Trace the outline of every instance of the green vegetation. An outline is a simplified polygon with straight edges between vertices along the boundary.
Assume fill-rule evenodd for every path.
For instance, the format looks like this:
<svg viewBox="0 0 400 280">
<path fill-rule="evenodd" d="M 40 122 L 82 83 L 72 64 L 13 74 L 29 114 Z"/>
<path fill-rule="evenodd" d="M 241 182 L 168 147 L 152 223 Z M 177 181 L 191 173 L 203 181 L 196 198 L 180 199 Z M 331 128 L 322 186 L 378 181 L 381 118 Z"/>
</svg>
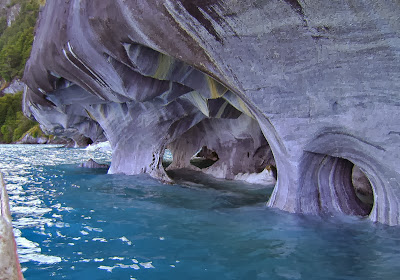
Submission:
<svg viewBox="0 0 400 280">
<path fill-rule="evenodd" d="M 22 78 L 26 62 L 30 55 L 34 36 L 34 29 L 38 15 L 39 7 L 46 2 L 43 0 L 12 0 L 5 9 L 0 11 L 0 80 L 1 84 L 0 89 L 6 87 L 9 82 L 16 78 Z M 8 94 L 0 98 L 0 143 L 9 143 L 16 142 L 27 133 L 29 133 L 36 138 L 44 135 L 37 123 L 27 118 L 23 115 L 21 106 L 22 102 L 22 93 L 18 93 L 14 95 Z M 7 26 L 7 11 L 16 5 L 20 6 L 20 10 L 11 26 Z"/>
<path fill-rule="evenodd" d="M 30 135 L 34 138 L 45 138 L 49 140 L 54 140 L 55 138 L 55 136 L 53 135 L 48 135 L 44 134 L 42 130 L 41 129 L 39 124 L 35 122 L 33 122 L 34 124 L 34 126 L 24 133 L 18 140 L 22 139 L 25 135 L 29 134 Z"/>
<path fill-rule="evenodd" d="M 29 133 L 32 137 L 36 138 L 38 137 L 42 137 L 46 136 L 44 134 L 41 130 L 39 124 L 37 124 L 34 126 L 25 133 Z"/>
<path fill-rule="evenodd" d="M 5 15 L 0 16 L 0 75 L 3 80 L 9 82 L 16 77 L 21 78 L 24 70 L 25 64 L 30 55 L 34 34 L 34 29 L 39 9 L 39 5 L 38 0 L 15 0 L 10 3 L 9 7 L 17 4 L 21 6 L 21 10 L 13 23 L 7 28 L 7 20 Z"/>
<path fill-rule="evenodd" d="M 0 142 L 5 143 L 9 143 L 14 142 L 18 140 L 22 137 L 24 133 L 36 125 L 37 123 L 25 117 L 22 112 L 21 108 L 22 96 L 22 92 L 21 92 L 14 95 L 8 94 L 0 98 Z"/>
</svg>

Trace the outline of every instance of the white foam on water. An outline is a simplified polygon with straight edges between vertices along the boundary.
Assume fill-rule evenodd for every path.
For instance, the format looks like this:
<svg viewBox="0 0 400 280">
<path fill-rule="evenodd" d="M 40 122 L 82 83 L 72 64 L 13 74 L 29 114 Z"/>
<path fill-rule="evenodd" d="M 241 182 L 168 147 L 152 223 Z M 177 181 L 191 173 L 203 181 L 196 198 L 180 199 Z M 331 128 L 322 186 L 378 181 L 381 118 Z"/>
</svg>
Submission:
<svg viewBox="0 0 400 280">
<path fill-rule="evenodd" d="M 123 257 L 119 257 L 115 256 L 116 257 L 111 257 L 108 259 L 115 260 L 124 260 L 124 258 Z"/>
<path fill-rule="evenodd" d="M 66 238 L 67 236 L 62 234 L 60 231 L 56 231 L 57 236 L 59 237 Z"/>
<path fill-rule="evenodd" d="M 135 270 L 139 270 L 141 268 L 136 264 L 131 264 L 133 265 L 129 266 Z"/>
<path fill-rule="evenodd" d="M 125 242 L 129 245 L 132 245 L 132 242 L 124 236 L 118 239 L 122 240 L 121 241 Z"/>
<path fill-rule="evenodd" d="M 32 254 L 26 255 L 20 254 L 20 262 L 22 263 L 31 261 L 34 262 L 41 264 L 52 264 L 59 263 L 62 261 L 61 257 L 55 256 L 50 256 L 42 254 Z"/>
<path fill-rule="evenodd" d="M 106 242 L 108 241 L 104 238 L 93 238 L 92 241 Z"/>
<path fill-rule="evenodd" d="M 104 141 L 106 142 L 102 142 L 94 144 L 89 145 L 83 150 L 90 151 L 95 151 L 106 152 L 110 152 L 112 151 L 111 146 L 109 141 Z"/>
<path fill-rule="evenodd" d="M 88 231 L 103 232 L 103 230 L 99 228 L 89 227 L 91 226 L 86 226 L 83 228 L 88 230 Z"/>
<path fill-rule="evenodd" d="M 140 263 L 141 266 L 146 269 L 155 268 L 152 264 L 151 260 L 150 262 L 142 263 Z"/>
<path fill-rule="evenodd" d="M 99 266 L 98 268 L 102 270 L 106 270 L 106 271 L 111 273 L 112 271 L 116 266 L 111 266 L 113 267 L 107 266 Z"/>
<path fill-rule="evenodd" d="M 247 183 L 265 185 L 272 185 L 276 183 L 276 181 L 273 175 L 272 171 L 265 169 L 262 172 L 258 173 L 240 173 L 236 175 L 234 179 L 247 182 Z"/>
</svg>

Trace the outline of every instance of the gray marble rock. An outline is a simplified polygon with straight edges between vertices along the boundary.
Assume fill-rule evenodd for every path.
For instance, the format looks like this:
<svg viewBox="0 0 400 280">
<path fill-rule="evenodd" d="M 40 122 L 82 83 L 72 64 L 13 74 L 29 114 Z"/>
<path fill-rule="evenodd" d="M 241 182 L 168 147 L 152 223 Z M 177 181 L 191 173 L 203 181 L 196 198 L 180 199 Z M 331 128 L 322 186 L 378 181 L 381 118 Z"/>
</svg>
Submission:
<svg viewBox="0 0 400 280">
<path fill-rule="evenodd" d="M 2 91 L 3 94 L 14 94 L 18 92 L 22 92 L 24 90 L 25 84 L 18 79 L 15 79 L 4 89 Z"/>
<path fill-rule="evenodd" d="M 63 145 L 66 147 L 73 147 L 77 146 L 73 139 L 67 139 L 60 137 L 53 137 L 39 136 L 35 137 L 29 133 L 26 133 L 21 139 L 15 142 L 15 144 L 54 144 Z"/>
<path fill-rule="evenodd" d="M 368 216 L 370 220 L 392 225 L 400 224 L 400 81 L 400 5 L 398 1 L 355 1 L 223 0 L 201 1 L 188 0 L 104 1 L 73 0 L 69 1 L 47 1 L 41 14 L 31 55 L 25 70 L 24 79 L 28 87 L 24 96 L 24 113 L 38 120 L 49 133 L 71 137 L 86 137 L 94 141 L 109 140 L 114 151 L 109 173 L 139 174 L 144 172 L 166 182 L 171 181 L 161 164 L 165 148 L 173 151 L 173 162 L 167 169 L 190 167 L 190 159 L 203 145 L 215 151 L 220 159 L 215 164 L 200 171 L 219 177 L 234 178 L 236 174 L 256 173 L 268 168 L 277 168 L 277 183 L 267 205 L 291 212 L 316 214 L 337 212 L 353 215 Z M 361 169 L 371 184 L 374 201 L 372 209 L 358 198 L 352 182 L 354 164 Z"/>
<path fill-rule="evenodd" d="M 43 136 L 34 137 L 34 136 L 29 133 L 26 133 L 20 140 L 15 143 L 18 144 L 47 144 L 49 140 L 47 137 Z"/>
<path fill-rule="evenodd" d="M 105 164 L 100 164 L 95 161 L 91 158 L 89 160 L 80 164 L 79 167 L 86 168 L 109 168 L 109 165 Z"/>
</svg>

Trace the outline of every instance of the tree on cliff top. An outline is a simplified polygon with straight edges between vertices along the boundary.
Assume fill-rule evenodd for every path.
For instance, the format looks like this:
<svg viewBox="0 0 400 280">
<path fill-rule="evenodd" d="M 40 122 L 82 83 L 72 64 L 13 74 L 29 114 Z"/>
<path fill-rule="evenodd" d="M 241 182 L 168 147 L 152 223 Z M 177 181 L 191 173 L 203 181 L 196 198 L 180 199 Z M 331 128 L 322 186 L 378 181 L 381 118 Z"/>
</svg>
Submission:
<svg viewBox="0 0 400 280">
<path fill-rule="evenodd" d="M 0 18 L 0 75 L 2 79 L 8 82 L 17 77 L 21 79 L 26 62 L 30 55 L 32 45 L 34 36 L 34 29 L 39 9 L 39 4 L 37 0 L 15 0 L 10 3 L 10 5 L 20 4 L 21 8 L 19 13 L 14 22 L 8 27 L 4 28 L 4 20 L 7 25 L 6 19 L 4 16 Z"/>
<path fill-rule="evenodd" d="M 43 0 L 12 0 L 5 9 L 0 11 L 0 77 L 2 81 L 9 82 L 15 78 L 21 78 L 23 73 L 26 62 L 30 55 L 34 36 L 34 29 L 36 22 L 40 5 L 44 5 Z M 24 134 L 27 131 L 37 124 L 37 123 L 27 118 L 23 115 L 21 106 L 22 100 L 22 94 L 21 92 L 14 95 L 8 94 L 0 98 L 0 143 L 10 143 L 19 140 Z M 7 9 L 19 4 L 20 9 L 19 13 L 16 17 L 14 22 L 9 27 L 7 21 Z"/>
<path fill-rule="evenodd" d="M 2 97 L 0 97 L 0 143 L 9 143 L 14 142 L 20 139 L 26 131 L 36 125 L 36 122 L 29 119 L 24 116 L 21 110 L 22 92 L 13 95 L 9 94 Z"/>
</svg>

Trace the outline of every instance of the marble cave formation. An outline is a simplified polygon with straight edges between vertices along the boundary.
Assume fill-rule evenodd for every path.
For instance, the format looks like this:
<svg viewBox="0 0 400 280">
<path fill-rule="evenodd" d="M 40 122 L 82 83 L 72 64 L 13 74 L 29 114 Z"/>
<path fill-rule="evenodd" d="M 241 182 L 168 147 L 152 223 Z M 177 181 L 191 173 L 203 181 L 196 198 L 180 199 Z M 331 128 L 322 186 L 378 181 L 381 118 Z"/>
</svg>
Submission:
<svg viewBox="0 0 400 280">
<path fill-rule="evenodd" d="M 24 95 L 24 114 L 38 121 L 45 132 L 82 141 L 110 141 L 113 152 L 109 173 L 139 174 L 146 173 L 165 182 L 172 182 L 167 170 L 190 168 L 221 178 L 234 179 L 241 175 L 276 171 L 276 185 L 267 205 L 295 213 L 340 213 L 367 217 L 371 220 L 390 225 L 400 225 L 400 5 L 398 1 L 234 0 L 61 0 L 47 2 L 41 11 L 31 55 L 24 73 L 24 80 L 27 85 Z M 198 151 L 216 162 L 209 167 L 200 169 L 189 162 Z M 164 170 L 161 160 L 167 148 L 173 153 L 173 163 Z M 363 200 L 360 193 L 371 197 Z"/>
</svg>

